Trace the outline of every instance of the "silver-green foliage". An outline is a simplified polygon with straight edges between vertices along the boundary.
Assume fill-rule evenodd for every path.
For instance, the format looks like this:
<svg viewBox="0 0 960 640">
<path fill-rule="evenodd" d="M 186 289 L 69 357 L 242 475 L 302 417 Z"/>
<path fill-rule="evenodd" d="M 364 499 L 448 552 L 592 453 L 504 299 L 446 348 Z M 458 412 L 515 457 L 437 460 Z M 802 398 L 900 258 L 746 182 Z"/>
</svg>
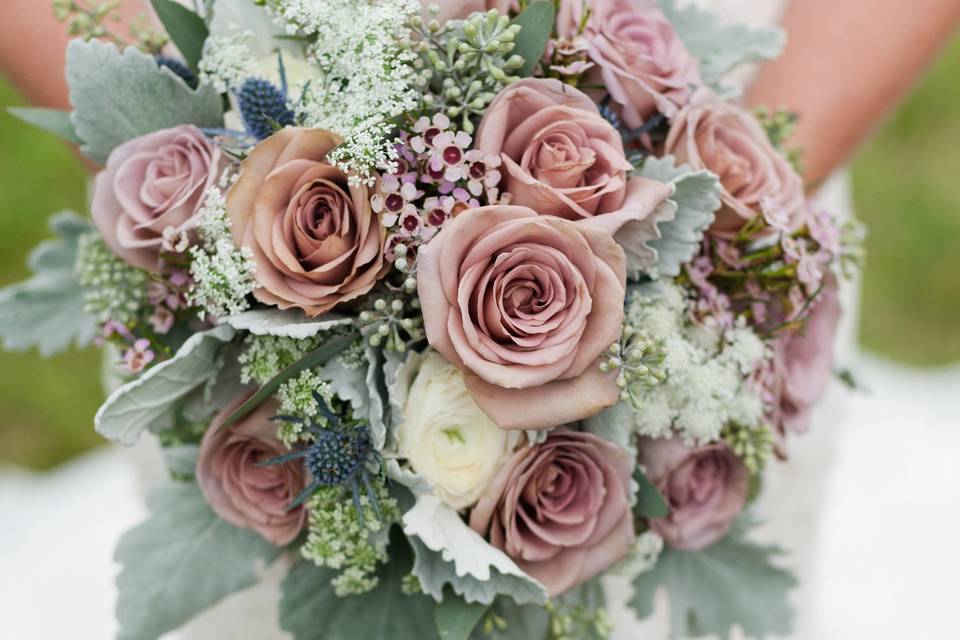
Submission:
<svg viewBox="0 0 960 640">
<path fill-rule="evenodd" d="M 634 594 L 629 603 L 641 620 L 653 614 L 655 592 L 662 588 L 668 592 L 670 603 L 670 639 L 711 636 L 729 640 L 733 627 L 737 626 L 749 637 L 787 636 L 791 631 L 792 610 L 788 601 L 788 593 L 797 583 L 792 574 L 774 564 L 774 559 L 783 554 L 779 548 L 754 544 L 745 539 L 747 526 L 741 524 L 723 540 L 699 552 L 685 552 L 665 548 L 653 569 L 636 577 L 633 582 Z"/>
<path fill-rule="evenodd" d="M 160 67 L 154 58 L 133 48 L 128 48 L 121 53 L 114 45 L 94 40 L 74 40 L 68 45 L 66 70 L 71 102 L 74 108 L 71 118 L 76 134 L 84 143 L 80 149 L 94 161 L 103 164 L 114 149 L 128 140 L 159 130 L 183 124 L 191 124 L 201 127 L 218 127 L 222 125 L 222 99 L 210 85 L 203 85 L 195 91 L 169 69 Z"/>
<path fill-rule="evenodd" d="M 210 508 L 196 484 L 172 482 L 155 488 L 148 496 L 149 519 L 122 536 L 116 551 L 116 560 L 122 567 L 117 579 L 118 595 L 116 610 L 120 640 L 152 640 L 182 625 L 198 613 L 210 607 L 227 595 L 253 585 L 258 581 L 256 566 L 271 562 L 279 553 L 279 549 L 251 531 L 237 528 L 218 517 Z"/>
<path fill-rule="evenodd" d="M 30 255 L 28 264 L 33 273 L 29 279 L 0 290 L 0 339 L 4 348 L 10 350 L 24 350 L 36 347 L 42 355 L 48 356 L 67 349 L 72 342 L 81 347 L 89 343 L 96 331 L 96 319 L 85 312 L 85 290 L 80 286 L 75 270 L 78 243 L 81 236 L 90 231 L 90 224 L 72 212 L 63 212 L 51 218 L 50 227 L 59 238 L 41 243 Z"/>
</svg>

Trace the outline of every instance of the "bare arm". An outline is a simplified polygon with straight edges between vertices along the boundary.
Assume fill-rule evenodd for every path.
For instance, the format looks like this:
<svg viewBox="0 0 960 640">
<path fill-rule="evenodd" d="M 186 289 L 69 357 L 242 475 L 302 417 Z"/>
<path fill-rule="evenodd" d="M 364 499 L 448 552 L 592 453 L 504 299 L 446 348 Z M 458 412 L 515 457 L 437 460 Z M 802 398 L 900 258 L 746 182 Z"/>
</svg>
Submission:
<svg viewBox="0 0 960 640">
<path fill-rule="evenodd" d="M 39 106 L 55 108 L 65 108 L 69 106 L 68 95 L 64 74 L 65 50 L 69 37 L 66 25 L 57 22 L 53 15 L 50 0 L 3 0 L 3 18 L 0 22 L 0 70 L 26 97 L 30 102 Z M 145 12 L 147 4 L 143 0 L 122 0 L 119 14 L 127 19 Z"/>
<path fill-rule="evenodd" d="M 848 158 L 903 96 L 923 70 L 949 41 L 960 21 L 960 0 L 792 0 L 782 22 L 789 35 L 787 50 L 781 59 L 765 67 L 748 95 L 749 103 L 776 107 L 785 106 L 799 113 L 800 121 L 794 142 L 804 147 L 808 183 L 815 184 L 826 178 Z"/>
</svg>

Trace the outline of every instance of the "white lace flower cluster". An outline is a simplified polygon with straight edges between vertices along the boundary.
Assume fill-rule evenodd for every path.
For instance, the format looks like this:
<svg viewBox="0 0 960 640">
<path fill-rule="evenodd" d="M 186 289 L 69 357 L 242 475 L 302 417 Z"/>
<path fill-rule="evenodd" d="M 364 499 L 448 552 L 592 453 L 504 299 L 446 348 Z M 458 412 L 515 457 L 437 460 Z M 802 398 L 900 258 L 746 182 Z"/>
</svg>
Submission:
<svg viewBox="0 0 960 640">
<path fill-rule="evenodd" d="M 247 247 L 239 247 L 232 236 L 224 195 L 220 188 L 211 188 L 207 194 L 204 208 L 201 213 L 199 230 L 200 244 L 190 248 L 191 263 L 190 272 L 194 283 L 188 295 L 189 304 L 201 307 L 201 316 L 208 314 L 218 318 L 239 313 L 250 307 L 247 297 L 257 287 L 253 276 L 255 267 L 251 250 Z"/>
<path fill-rule="evenodd" d="M 206 41 L 203 52 L 203 56 L 199 66 L 201 81 L 211 83 L 220 94 L 226 93 L 230 87 L 239 87 L 244 80 L 256 74 L 255 60 L 249 45 L 252 34 L 247 31 L 241 31 L 230 35 L 212 36 Z"/>
<path fill-rule="evenodd" d="M 375 169 L 389 172 L 396 167 L 396 153 L 391 135 L 394 127 L 392 120 L 416 107 L 419 98 L 412 66 L 414 54 L 401 46 L 408 34 L 410 17 L 420 14 L 421 5 L 415 0 L 268 0 L 266 6 L 284 25 L 289 34 L 309 38 L 308 59 L 316 68 L 317 75 L 305 89 L 298 106 L 298 119 L 304 126 L 328 129 L 342 136 L 345 142 L 330 155 L 330 160 L 351 174 L 352 181 L 373 183 Z"/>
<path fill-rule="evenodd" d="M 632 413 L 636 429 L 642 436 L 667 437 L 675 432 L 692 445 L 718 440 L 725 426 L 734 423 L 753 428 L 761 425 L 764 413 L 763 401 L 749 381 L 751 375 L 769 355 L 766 344 L 743 322 L 728 330 L 690 323 L 686 296 L 680 287 L 665 283 L 657 288 L 638 289 L 631 293 L 626 310 L 626 324 L 651 342 L 660 345 L 664 356 L 662 364 L 664 374 L 662 384 L 640 385 L 632 391 L 641 409 Z"/>
</svg>

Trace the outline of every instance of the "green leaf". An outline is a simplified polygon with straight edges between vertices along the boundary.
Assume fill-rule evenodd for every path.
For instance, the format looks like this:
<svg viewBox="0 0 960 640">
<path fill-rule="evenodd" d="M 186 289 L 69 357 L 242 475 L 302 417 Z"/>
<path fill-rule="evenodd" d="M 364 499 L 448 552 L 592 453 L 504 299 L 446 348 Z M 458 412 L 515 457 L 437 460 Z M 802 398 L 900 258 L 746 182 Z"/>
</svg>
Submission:
<svg viewBox="0 0 960 640">
<path fill-rule="evenodd" d="M 192 335 L 182 346 L 172 358 L 160 363 L 148 370 L 140 377 L 114 391 L 95 415 L 95 427 L 98 433 L 111 440 L 126 445 L 133 445 L 145 430 L 156 432 L 173 427 L 179 402 L 219 374 L 221 363 L 218 356 L 225 343 L 231 340 L 236 332 L 228 326 L 220 325 L 210 330 Z"/>
<path fill-rule="evenodd" d="M 194 12 L 183 6 L 171 0 L 150 0 L 153 8 L 168 34 L 190 68 L 197 73 L 205 42 L 209 34 L 206 24 L 202 18 Z"/>
<path fill-rule="evenodd" d="M 332 572 L 305 561 L 298 562 L 291 570 L 282 585 L 282 595 L 280 603 L 280 626 L 297 640 L 434 640 L 438 637 L 434 623 L 433 602 L 423 595 L 405 595 L 402 591 L 402 580 L 409 572 L 411 564 L 410 550 L 399 531 L 395 529 L 391 538 L 389 563 L 381 566 L 377 574 L 379 581 L 378 586 L 368 594 L 337 597 L 331 584 Z"/>
<path fill-rule="evenodd" d="M 266 383 L 249 399 L 240 406 L 224 423 L 221 428 L 227 428 L 246 415 L 272 396 L 283 383 L 299 374 L 305 370 L 323 365 L 350 346 L 356 339 L 356 333 L 349 334 L 337 337 L 322 345 L 279 373 L 272 379 Z"/>
<path fill-rule="evenodd" d="M 51 133 L 73 144 L 81 144 L 82 140 L 77 136 L 70 118 L 70 112 L 54 109 L 38 108 L 8 107 L 7 111 L 15 117 L 27 123 Z"/>
<path fill-rule="evenodd" d="M 531 76 L 542 57 L 554 27 L 555 11 L 553 2 L 548 0 L 538 0 L 529 5 L 526 10 L 514 19 L 513 23 L 521 26 L 512 54 L 521 56 L 526 63 L 515 74 L 520 77 L 527 77 Z"/>
<path fill-rule="evenodd" d="M 73 343 L 80 347 L 89 344 L 96 332 L 96 318 L 84 312 L 86 305 L 85 290 L 80 286 L 74 271 L 79 237 L 91 229 L 89 223 L 72 212 L 63 212 L 51 218 L 50 226 L 59 239 L 42 242 L 31 254 L 28 263 L 34 275 L 27 280 L 0 290 L 0 341 L 6 350 L 25 350 L 36 347 L 42 356 L 49 356 L 67 349 Z"/>
<path fill-rule="evenodd" d="M 114 149 L 125 142 L 151 132 L 184 124 L 192 124 L 202 128 L 222 126 L 222 99 L 209 84 L 193 90 L 169 69 L 159 67 L 154 58 L 131 47 L 120 53 L 114 45 L 96 40 L 72 40 L 67 49 L 67 78 L 70 89 L 70 99 L 74 109 L 71 119 L 77 134 L 85 142 L 80 150 L 96 162 L 103 164 Z"/>
<path fill-rule="evenodd" d="M 152 490 L 146 499 L 150 517 L 121 538 L 114 556 L 122 568 L 117 578 L 118 596 L 116 608 L 120 640 L 151 640 L 181 626 L 196 614 L 210 607 L 227 595 L 253 585 L 258 581 L 255 569 L 258 564 L 271 562 L 279 553 L 279 549 L 251 531 L 237 528 L 218 517 L 207 504 L 198 486 L 193 483 L 167 483 Z"/>
<path fill-rule="evenodd" d="M 716 636 L 724 640 L 729 640 L 733 627 L 738 625 L 748 637 L 763 638 L 771 635 L 786 636 L 791 631 L 792 613 L 787 594 L 797 583 L 791 573 L 774 565 L 773 560 L 784 552 L 775 547 L 757 545 L 745 540 L 745 530 L 738 528 L 723 540 L 700 552 L 685 552 L 665 548 L 653 569 L 638 576 L 633 580 L 634 594 L 629 603 L 641 620 L 653 614 L 655 592 L 661 587 L 667 591 L 670 602 L 670 638 Z"/>
<path fill-rule="evenodd" d="M 550 616 L 542 606 L 532 605 L 518 605 L 508 597 L 498 597 L 489 610 L 490 615 L 472 633 L 471 640 L 540 640 L 547 637 L 550 621 Z M 494 623 L 494 619 L 498 619 L 502 626 Z"/>
<path fill-rule="evenodd" d="M 638 515 L 644 517 L 657 519 L 666 517 L 670 514 L 669 506 L 657 487 L 656 487 L 639 468 L 635 470 L 633 477 L 639 488 L 636 493 L 637 497 L 637 501 L 633 511 Z"/>
<path fill-rule="evenodd" d="M 448 589 L 444 594 L 443 601 L 435 606 L 434 613 L 435 622 L 441 640 L 467 640 L 489 608 L 487 604 L 470 604 L 454 594 Z"/>
<path fill-rule="evenodd" d="M 717 14 L 691 3 L 679 9 L 674 0 L 660 0 L 661 7 L 690 53 L 698 59 L 701 78 L 708 85 L 722 93 L 731 93 L 728 89 L 721 86 L 721 80 L 727 73 L 742 64 L 774 59 L 782 53 L 786 40 L 785 34 L 781 29 L 770 27 L 750 27 L 740 24 L 725 24 Z"/>
</svg>

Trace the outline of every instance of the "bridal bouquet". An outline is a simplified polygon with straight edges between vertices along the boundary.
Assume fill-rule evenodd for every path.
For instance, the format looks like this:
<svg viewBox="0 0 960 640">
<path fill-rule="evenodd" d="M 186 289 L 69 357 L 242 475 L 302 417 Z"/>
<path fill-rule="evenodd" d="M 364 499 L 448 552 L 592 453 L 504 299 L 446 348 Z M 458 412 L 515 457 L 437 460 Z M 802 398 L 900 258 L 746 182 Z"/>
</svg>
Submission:
<svg viewBox="0 0 960 640">
<path fill-rule="evenodd" d="M 117 614 L 121 638 L 156 638 L 280 567 L 279 626 L 297 639 L 603 638 L 610 633 L 601 579 L 615 573 L 633 579 L 629 605 L 641 619 L 653 613 L 655 592 L 666 591 L 674 636 L 729 635 L 735 626 L 755 638 L 789 632 L 791 575 L 772 562 L 780 550 L 748 542 L 746 508 L 758 494 L 766 465 L 788 457 L 790 436 L 802 431 L 831 374 L 839 278 L 860 260 L 857 229 L 806 202 L 788 112 L 746 111 L 723 78 L 736 66 L 777 56 L 784 40 L 779 32 L 724 24 L 706 10 L 650 0 L 449 0 L 423 7 L 418 0 L 212 0 L 188 8 L 168 0 L 152 0 L 165 35 L 135 25 L 133 42 L 117 34 L 110 3 L 56 2 L 55 9 L 78 37 L 66 51 L 72 112 L 15 109 L 20 118 L 66 137 L 98 165 L 88 219 L 67 212 L 52 218 L 55 239 L 34 251 L 32 278 L 0 293 L 0 331 L 6 346 L 53 353 L 74 343 L 105 345 L 113 391 L 94 420 L 99 434 L 128 446 L 149 433 L 163 448 L 170 478 L 148 496 L 149 518 L 120 540 Z"/>
</svg>

